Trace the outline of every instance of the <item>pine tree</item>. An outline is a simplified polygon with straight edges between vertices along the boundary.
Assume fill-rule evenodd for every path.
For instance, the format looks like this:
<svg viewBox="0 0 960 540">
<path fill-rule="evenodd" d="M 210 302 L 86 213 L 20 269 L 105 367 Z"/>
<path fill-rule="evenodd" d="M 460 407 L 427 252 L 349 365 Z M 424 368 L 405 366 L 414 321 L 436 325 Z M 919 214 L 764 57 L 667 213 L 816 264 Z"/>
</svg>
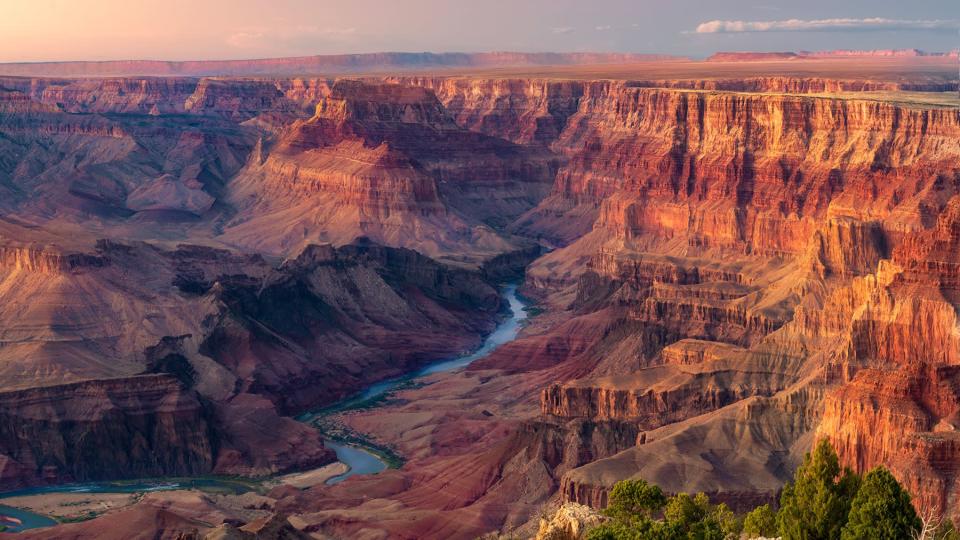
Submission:
<svg viewBox="0 0 960 540">
<path fill-rule="evenodd" d="M 852 500 L 858 489 L 859 478 L 848 469 L 841 470 L 837 455 L 828 440 L 821 440 L 812 453 L 806 454 L 803 463 L 795 473 L 794 482 L 785 486 L 781 498 L 781 508 L 777 515 L 777 525 L 783 540 L 838 540 L 847 520 Z"/>
<path fill-rule="evenodd" d="M 585 540 L 639 540 L 651 538 L 647 533 L 653 522 L 631 525 L 621 520 L 600 524 L 586 532 Z"/>
<path fill-rule="evenodd" d="M 694 523 L 700 522 L 708 515 L 709 509 L 709 500 L 705 494 L 699 493 L 693 497 L 686 493 L 679 493 L 669 499 L 664 512 L 665 521 L 675 524 L 685 529 Z"/>
<path fill-rule="evenodd" d="M 888 470 L 881 466 L 872 469 L 864 478 L 861 487 L 852 502 L 848 521 L 842 532 L 841 540 L 896 540 L 912 538 L 921 526 L 921 521 L 912 505 L 910 496 Z"/>
<path fill-rule="evenodd" d="M 740 531 L 739 522 L 731 510 L 724 504 L 715 505 L 711 504 L 707 495 L 701 492 L 692 497 L 686 493 L 680 493 L 669 499 L 664 510 L 664 519 L 660 538 L 700 540 L 721 540 L 725 538 L 738 536 Z"/>
<path fill-rule="evenodd" d="M 626 480 L 617 482 L 611 492 L 609 504 L 605 512 L 608 516 L 618 519 L 629 519 L 650 518 L 661 511 L 666 502 L 666 498 L 659 486 L 650 484 L 643 479 L 637 480 Z"/>
<path fill-rule="evenodd" d="M 767 537 L 776 535 L 777 531 L 776 514 L 771 508 L 768 503 L 756 508 L 747 514 L 744 519 L 743 531 L 748 538 Z"/>
</svg>

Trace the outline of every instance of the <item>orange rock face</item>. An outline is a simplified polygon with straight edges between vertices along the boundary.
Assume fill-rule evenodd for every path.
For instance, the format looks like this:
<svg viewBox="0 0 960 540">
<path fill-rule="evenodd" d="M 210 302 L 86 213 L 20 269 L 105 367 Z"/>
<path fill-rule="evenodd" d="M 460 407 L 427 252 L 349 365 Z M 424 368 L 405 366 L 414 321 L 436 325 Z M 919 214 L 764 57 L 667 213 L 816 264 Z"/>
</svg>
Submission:
<svg viewBox="0 0 960 540">
<path fill-rule="evenodd" d="M 576 286 L 578 303 L 590 298 L 591 308 L 616 305 L 627 319 L 641 321 L 644 334 L 657 327 L 656 339 L 634 348 L 627 366 L 602 365 L 605 374 L 552 385 L 541 394 L 542 413 L 561 418 L 614 418 L 636 422 L 645 432 L 641 446 L 566 473 L 563 492 L 566 499 L 595 504 L 604 501 L 598 491 L 628 471 L 676 490 L 702 489 L 724 498 L 724 493 L 773 493 L 784 478 L 775 467 L 766 481 L 761 474 L 745 484 L 718 479 L 751 470 L 741 442 L 710 461 L 714 474 L 678 477 L 678 468 L 697 466 L 697 458 L 663 463 L 662 453 L 688 454 L 698 447 L 690 438 L 703 437 L 726 449 L 731 443 L 725 422 L 735 416 L 758 431 L 750 447 L 788 457 L 779 467 L 788 472 L 808 436 L 832 438 L 845 461 L 861 471 L 885 463 L 913 489 L 919 505 L 953 513 L 954 468 L 951 453 L 956 398 L 950 390 L 956 359 L 953 249 L 958 170 L 958 112 L 855 100 L 637 89 L 611 84 L 588 87 L 567 131 L 554 144 L 566 148 L 570 159 L 558 175 L 555 194 L 578 205 L 598 200 L 599 212 L 591 232 L 534 265 L 530 273 L 545 287 Z M 551 284 L 547 277 L 563 267 L 575 277 L 580 266 L 580 279 Z M 743 415 L 749 404 L 774 403 L 771 413 Z M 783 413 L 799 406 L 806 421 L 784 423 Z M 623 353 L 607 345 L 608 361 Z M 587 265 L 568 262 L 587 253 Z"/>
<path fill-rule="evenodd" d="M 243 244 L 263 250 L 285 253 L 311 242 L 346 243 L 359 236 L 394 245 L 414 248 L 433 257 L 483 260 L 524 246 L 497 233 L 490 225 L 504 225 L 539 202 L 548 189 L 557 163 L 548 153 L 464 129 L 457 125 L 432 92 L 421 87 L 356 81 L 339 81 L 318 103 L 313 117 L 293 124 L 283 132 L 269 156 L 249 164 L 234 183 L 232 200 L 244 216 L 227 229 L 227 236 Z"/>
<path fill-rule="evenodd" d="M 958 365 L 956 328 L 957 274 L 956 257 L 958 206 L 960 200 L 952 198 L 931 229 L 906 235 L 877 281 L 865 285 L 873 290 L 859 299 L 858 311 L 849 329 L 849 345 L 842 362 L 842 385 L 827 399 L 820 433 L 834 441 L 846 462 L 862 470 L 881 464 L 887 465 L 910 487 L 922 506 L 953 514 L 956 489 L 956 419 L 960 406 L 955 389 Z"/>
</svg>

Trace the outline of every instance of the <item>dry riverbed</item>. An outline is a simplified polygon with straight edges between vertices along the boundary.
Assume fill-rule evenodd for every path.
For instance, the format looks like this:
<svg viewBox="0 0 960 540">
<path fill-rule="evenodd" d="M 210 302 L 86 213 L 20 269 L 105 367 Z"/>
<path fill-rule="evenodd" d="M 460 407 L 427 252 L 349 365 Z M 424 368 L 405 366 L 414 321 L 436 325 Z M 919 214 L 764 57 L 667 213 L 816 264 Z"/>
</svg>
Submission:
<svg viewBox="0 0 960 540">
<path fill-rule="evenodd" d="M 269 480 L 263 484 L 267 487 L 273 487 L 281 485 L 289 485 L 301 489 L 306 489 L 324 483 L 331 478 L 346 473 L 350 468 L 342 462 L 336 462 L 320 468 L 302 472 L 289 474 L 277 477 Z"/>
</svg>

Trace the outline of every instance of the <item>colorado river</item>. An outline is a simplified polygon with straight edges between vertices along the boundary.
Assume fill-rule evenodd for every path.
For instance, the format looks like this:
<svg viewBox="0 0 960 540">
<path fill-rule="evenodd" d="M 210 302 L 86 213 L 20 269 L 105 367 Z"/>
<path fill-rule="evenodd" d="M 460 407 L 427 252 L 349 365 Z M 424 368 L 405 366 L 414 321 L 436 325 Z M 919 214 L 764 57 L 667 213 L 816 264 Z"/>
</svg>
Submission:
<svg viewBox="0 0 960 540">
<path fill-rule="evenodd" d="M 108 493 L 138 493 L 187 489 L 199 489 L 224 493 L 243 493 L 254 489 L 249 482 L 237 481 L 225 478 L 201 477 L 199 478 L 182 478 L 146 479 L 126 481 L 81 483 L 31 487 L 0 493 L 0 526 L 6 527 L 6 532 L 17 532 L 29 529 L 56 525 L 57 521 L 47 516 L 19 508 L 10 507 L 2 504 L 6 498 L 50 494 L 73 493 L 87 494 Z"/>
<path fill-rule="evenodd" d="M 504 288 L 503 295 L 509 306 L 510 315 L 489 334 L 480 348 L 472 353 L 448 360 L 438 361 L 406 375 L 376 383 L 354 396 L 338 403 L 318 414 L 327 414 L 348 410 L 380 397 L 404 384 L 438 373 L 447 372 L 462 368 L 488 355 L 500 346 L 515 339 L 527 315 L 523 301 L 517 296 L 517 285 L 510 284 Z M 327 483 L 332 484 L 340 482 L 354 475 L 365 474 L 374 474 L 386 469 L 388 465 L 381 458 L 361 447 L 341 441 L 327 439 L 324 443 L 336 452 L 338 459 L 350 467 L 347 472 L 330 479 Z M 318 415 L 301 416 L 301 420 L 309 421 Z"/>
<path fill-rule="evenodd" d="M 57 524 L 52 518 L 17 508 L 0 505 L 0 527 L 5 527 L 5 532 L 19 532 L 25 530 L 34 528 L 47 527 Z"/>
<path fill-rule="evenodd" d="M 320 416 L 355 408 L 371 400 L 378 398 L 403 385 L 434 374 L 456 370 L 486 356 L 500 346 L 515 339 L 527 314 L 524 302 L 517 296 L 517 285 L 507 285 L 502 292 L 509 307 L 510 315 L 489 334 L 480 348 L 472 353 L 455 358 L 436 362 L 403 376 L 383 381 L 372 385 L 360 393 L 314 415 L 305 415 L 299 419 L 308 422 Z M 241 493 L 252 489 L 249 483 L 222 478 L 203 477 L 199 478 L 134 480 L 127 482 L 100 482 L 27 488 L 0 494 L 0 503 L 7 497 L 61 493 L 134 493 L 195 488 L 213 491 Z M 329 479 L 326 483 L 335 484 L 355 475 L 379 473 L 388 467 L 387 463 L 378 456 L 358 445 L 336 440 L 326 439 L 325 444 L 334 450 L 339 460 L 350 467 L 347 472 Z M 12 532 L 55 525 L 56 521 L 47 516 L 0 504 L 0 524 Z"/>
</svg>

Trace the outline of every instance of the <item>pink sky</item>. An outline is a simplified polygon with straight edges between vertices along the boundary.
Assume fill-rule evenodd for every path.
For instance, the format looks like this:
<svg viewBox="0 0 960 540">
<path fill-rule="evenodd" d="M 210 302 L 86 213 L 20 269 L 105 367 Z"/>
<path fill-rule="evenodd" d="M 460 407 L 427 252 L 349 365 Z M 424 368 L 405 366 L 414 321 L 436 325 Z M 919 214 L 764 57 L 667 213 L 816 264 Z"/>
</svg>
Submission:
<svg viewBox="0 0 960 540">
<path fill-rule="evenodd" d="M 618 51 L 704 55 L 719 50 L 789 50 L 835 48 L 921 48 L 946 51 L 958 45 L 959 0 L 804 0 L 591 0 L 193 0 L 3 0 L 0 9 L 0 61 L 135 59 L 219 59 L 384 51 Z"/>
</svg>

